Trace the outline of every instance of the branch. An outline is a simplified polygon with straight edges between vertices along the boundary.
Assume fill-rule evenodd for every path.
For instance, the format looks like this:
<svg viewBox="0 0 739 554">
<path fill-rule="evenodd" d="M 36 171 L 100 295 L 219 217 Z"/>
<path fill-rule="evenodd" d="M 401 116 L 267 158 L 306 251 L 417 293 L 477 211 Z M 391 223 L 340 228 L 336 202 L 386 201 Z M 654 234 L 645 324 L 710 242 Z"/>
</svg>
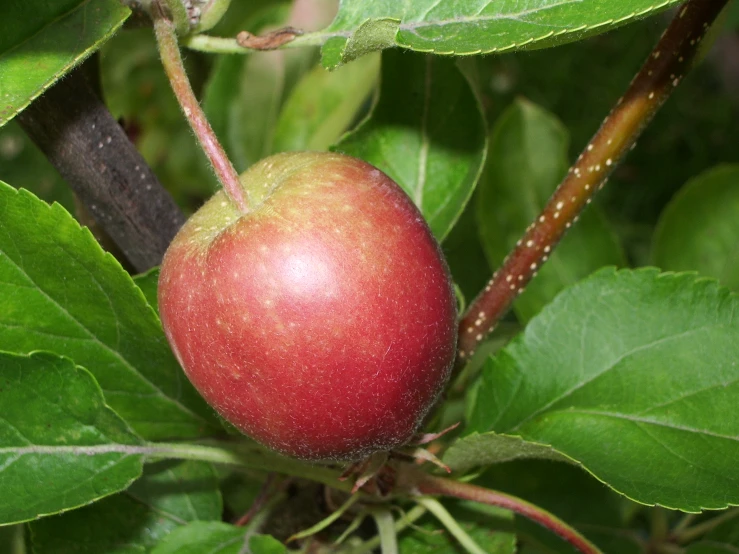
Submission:
<svg viewBox="0 0 739 554">
<path fill-rule="evenodd" d="M 108 236 L 112 238 L 137 271 L 144 271 L 159 264 L 171 240 L 184 222 L 184 216 L 96 93 L 97 87 L 88 72 L 89 66 L 83 65 L 70 73 L 35 101 L 17 117 L 25 131 L 69 184 L 78 197 Z"/>
<path fill-rule="evenodd" d="M 247 54 L 265 50 L 262 37 L 248 33 L 245 35 L 241 34 L 241 39 L 236 38 L 220 37 L 203 34 L 196 34 L 183 38 L 183 47 L 202 52 L 216 54 Z M 265 49 L 283 49 L 300 48 L 323 45 L 329 38 L 336 35 L 319 32 L 305 33 L 298 29 L 288 27 L 286 36 L 289 40 L 274 42 L 272 37 L 268 33 L 266 45 L 274 47 Z M 284 29 L 277 32 L 285 33 Z"/>
<path fill-rule="evenodd" d="M 601 189 L 615 167 L 634 145 L 642 131 L 692 65 L 701 40 L 728 0 L 690 0 L 679 8 L 675 17 L 623 96 L 609 114 L 554 193 L 539 216 L 528 229 L 480 295 L 471 304 L 459 325 L 458 367 L 471 357 L 479 343 L 494 327 L 550 255 L 552 250 L 578 217 L 597 191 Z"/>
<path fill-rule="evenodd" d="M 152 14 L 158 47 L 166 75 L 185 116 L 230 200 L 244 213 L 249 212 L 249 203 L 248 194 L 241 185 L 236 171 L 212 129 L 192 89 L 183 64 L 180 52 L 174 23 L 167 17 L 159 4 L 155 4 L 152 8 Z"/>
<path fill-rule="evenodd" d="M 443 495 L 503 508 L 525 517 L 541 525 L 566 541 L 583 554 L 602 554 L 600 550 L 580 533 L 552 514 L 541 508 L 516 497 L 474 485 L 440 477 L 433 476 L 416 470 L 412 472 L 406 471 L 402 473 L 403 485 L 410 490 L 422 495 Z"/>
</svg>

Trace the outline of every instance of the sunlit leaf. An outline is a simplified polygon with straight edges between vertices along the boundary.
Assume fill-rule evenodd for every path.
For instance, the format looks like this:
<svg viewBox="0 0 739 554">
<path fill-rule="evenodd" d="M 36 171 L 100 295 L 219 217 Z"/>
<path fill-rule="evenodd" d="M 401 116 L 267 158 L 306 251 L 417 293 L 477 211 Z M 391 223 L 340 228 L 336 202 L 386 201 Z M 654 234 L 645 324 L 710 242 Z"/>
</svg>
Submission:
<svg viewBox="0 0 739 554">
<path fill-rule="evenodd" d="M 577 461 L 616 490 L 640 502 L 693 511 L 739 503 L 739 479 L 734 466 L 739 453 L 739 416 L 735 408 L 739 401 L 739 298 L 714 282 L 691 275 L 658 274 L 656 270 L 618 271 L 607 269 L 566 290 L 530 322 L 525 332 L 486 364 L 470 425 L 472 431 L 505 433 L 550 446 Z"/>
</svg>

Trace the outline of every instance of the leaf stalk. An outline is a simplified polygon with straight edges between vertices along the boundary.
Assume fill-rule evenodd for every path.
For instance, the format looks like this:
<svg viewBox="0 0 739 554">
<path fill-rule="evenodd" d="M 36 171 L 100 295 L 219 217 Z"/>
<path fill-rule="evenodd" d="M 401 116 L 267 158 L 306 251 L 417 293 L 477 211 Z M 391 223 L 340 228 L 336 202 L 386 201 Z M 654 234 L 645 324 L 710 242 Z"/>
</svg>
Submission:
<svg viewBox="0 0 739 554">
<path fill-rule="evenodd" d="M 596 546 L 576 530 L 554 515 L 539 507 L 516 497 L 468 483 L 461 482 L 416 471 L 407 471 L 402 474 L 404 487 L 421 495 L 443 495 L 503 508 L 525 517 L 541 525 L 566 541 L 583 554 L 603 554 Z"/>
</svg>

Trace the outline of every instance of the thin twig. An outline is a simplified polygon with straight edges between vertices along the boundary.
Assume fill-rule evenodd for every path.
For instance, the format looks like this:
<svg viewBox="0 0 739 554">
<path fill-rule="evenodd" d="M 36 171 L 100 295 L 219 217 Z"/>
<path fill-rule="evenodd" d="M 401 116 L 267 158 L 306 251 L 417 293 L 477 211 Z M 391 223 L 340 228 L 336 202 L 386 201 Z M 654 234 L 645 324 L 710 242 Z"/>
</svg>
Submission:
<svg viewBox="0 0 739 554">
<path fill-rule="evenodd" d="M 701 40 L 728 0 L 690 0 L 678 9 L 677 14 L 623 96 L 605 119 L 600 128 L 580 155 L 539 216 L 528 229 L 480 295 L 471 304 L 460 323 L 459 337 L 458 368 L 470 358 L 481 341 L 494 327 L 550 255 L 554 248 L 598 190 L 602 188 L 612 171 L 635 144 L 639 135 L 692 65 Z"/>
<path fill-rule="evenodd" d="M 157 42 L 164 69 L 176 97 L 190 125 L 213 168 L 227 195 L 244 214 L 249 211 L 248 193 L 241 186 L 238 175 L 210 125 L 193 91 L 183 65 L 176 34 L 175 26 L 157 2 L 152 8 L 152 14 Z"/>
<path fill-rule="evenodd" d="M 201 34 L 197 34 L 183 38 L 183 46 L 190 49 L 202 52 L 217 54 L 248 54 L 259 50 L 249 47 L 248 42 L 246 45 L 240 44 L 237 39 L 228 37 L 223 37 Z M 313 32 L 297 35 L 291 40 L 279 45 L 279 49 L 303 48 L 322 45 L 330 38 L 337 35 L 320 32 Z"/>
</svg>

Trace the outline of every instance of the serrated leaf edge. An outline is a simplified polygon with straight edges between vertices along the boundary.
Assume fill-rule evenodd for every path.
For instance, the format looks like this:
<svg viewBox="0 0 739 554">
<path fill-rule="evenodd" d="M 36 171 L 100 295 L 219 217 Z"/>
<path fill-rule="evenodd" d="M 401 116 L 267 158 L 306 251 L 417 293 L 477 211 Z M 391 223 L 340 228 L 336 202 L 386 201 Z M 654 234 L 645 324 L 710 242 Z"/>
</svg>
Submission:
<svg viewBox="0 0 739 554">
<path fill-rule="evenodd" d="M 295 40 L 293 46 L 297 46 L 303 41 L 307 45 L 324 44 L 331 38 L 342 38 L 346 40 L 341 49 L 341 58 L 339 62 L 333 65 L 329 65 L 328 69 L 334 69 L 344 63 L 350 62 L 352 58 L 346 56 L 349 44 L 354 40 L 357 30 L 371 21 L 398 21 L 398 29 L 395 34 L 394 39 L 395 46 L 402 47 L 416 52 L 433 54 L 437 55 L 462 56 L 509 52 L 513 50 L 520 50 L 537 47 L 538 43 L 551 39 L 577 33 L 590 33 L 602 27 L 610 26 L 614 28 L 633 20 L 637 20 L 645 17 L 652 13 L 679 2 L 679 0 L 664 0 L 640 11 L 636 11 L 616 19 L 611 18 L 598 23 L 554 31 L 550 31 L 537 37 L 532 37 L 522 42 L 513 42 L 505 46 L 486 49 L 482 48 L 471 50 L 441 50 L 437 48 L 424 48 L 413 46 L 407 41 L 403 41 L 400 36 L 401 31 L 414 32 L 419 28 L 452 24 L 460 20 L 444 20 L 404 23 L 402 18 L 386 17 L 367 18 L 349 30 L 332 30 L 333 22 L 324 30 L 305 34 Z M 488 20 L 505 19 L 499 16 L 490 16 L 485 18 L 476 18 L 468 17 L 470 24 L 481 19 Z M 504 18 L 511 18 L 510 13 Z"/>
<path fill-rule="evenodd" d="M 129 445 L 69 446 L 47 447 L 35 445 L 31 447 L 0 447 L 0 453 L 15 452 L 20 452 L 19 457 L 31 454 L 76 454 L 89 456 L 119 452 L 130 455 L 141 455 L 143 460 L 143 456 L 149 453 L 144 441 L 116 411 L 106 403 L 104 393 L 93 374 L 86 368 L 77 364 L 69 357 L 46 351 L 38 350 L 25 354 L 4 351 L 0 350 L 0 353 L 13 357 L 26 359 L 43 358 L 68 364 L 76 371 L 86 375 L 90 380 L 98 395 L 103 410 L 107 410 L 114 415 L 125 428 L 125 430 L 138 440 L 139 445 Z M 131 479 L 118 491 L 111 492 L 75 506 L 64 508 L 58 511 L 46 513 L 40 513 L 33 517 L 11 521 L 0 522 L 0 526 L 30 522 L 46 517 L 60 514 L 86 506 L 112 495 L 124 491 L 143 474 L 143 462 L 137 476 Z M 120 457 L 115 463 L 119 462 L 126 457 Z"/>
<path fill-rule="evenodd" d="M 548 306 L 553 306 L 570 289 L 588 281 L 606 275 L 616 276 L 620 273 L 634 273 L 651 274 L 655 280 L 672 279 L 680 279 L 686 281 L 692 277 L 692 284 L 713 285 L 717 293 L 722 293 L 728 297 L 738 298 L 739 294 L 732 291 L 719 283 L 717 279 L 700 275 L 696 271 L 676 272 L 664 272 L 656 267 L 626 268 L 618 268 L 614 266 L 607 266 L 596 271 L 586 278 L 567 287 L 558 293 Z M 688 513 L 699 513 L 704 509 L 719 510 L 739 506 L 739 503 L 725 503 L 714 506 L 702 506 L 694 512 L 678 506 L 673 506 L 659 502 L 649 503 L 635 498 L 613 486 L 588 468 L 583 462 L 558 450 L 551 444 L 535 442 L 537 444 L 551 448 L 580 467 L 599 481 L 620 495 L 638 504 L 646 506 L 658 506 L 672 510 L 678 510 Z M 500 355 L 504 354 L 508 348 L 523 341 L 529 327 L 527 324 L 527 329 L 497 353 L 488 357 L 489 361 Z M 506 436 L 516 437 L 527 442 L 534 442 L 517 433 L 505 433 Z M 529 323 L 529 325 L 542 315 L 538 313 Z"/>
<path fill-rule="evenodd" d="M 50 88 L 60 79 L 64 77 L 67 73 L 80 64 L 97 50 L 120 29 L 131 14 L 130 9 L 126 8 L 129 14 L 124 18 L 108 32 L 99 37 L 93 44 L 80 54 L 72 57 L 71 61 L 63 66 L 58 73 L 39 87 L 24 101 L 19 103 L 15 109 L 0 117 L 0 127 L 5 125 L 25 109 L 37 98 Z M 58 17 L 48 25 L 45 26 L 30 37 L 25 39 L 8 50 L 0 54 L 0 58 L 11 53 L 15 50 L 23 47 L 27 42 L 41 33 L 50 26 L 68 17 L 73 17 L 76 11 L 87 8 L 94 0 L 87 0 L 66 13 Z"/>
<path fill-rule="evenodd" d="M 136 284 L 131 276 L 111 254 L 102 249 L 88 228 L 82 225 L 60 204 L 56 202 L 49 204 L 41 200 L 28 190 L 22 188 L 17 189 L 0 180 L 0 187 L 6 187 L 11 192 L 21 197 L 25 196 L 39 206 L 47 209 L 54 215 L 60 215 L 67 220 L 69 224 L 74 226 L 75 232 L 80 230 L 80 236 L 94 249 L 103 254 L 102 260 L 106 263 L 113 264 L 138 296 L 148 313 L 161 329 L 161 322 L 158 315 L 149 304 L 140 288 Z M 118 352 L 103 342 L 85 326 L 60 306 L 63 312 L 67 314 L 93 341 L 109 352 L 141 382 L 151 387 L 154 394 L 176 406 L 184 412 L 207 425 L 208 421 L 188 407 L 182 404 L 180 400 L 169 396 L 156 386 L 143 374 Z M 38 291 L 54 304 L 58 306 L 57 301 L 48 296 L 46 292 L 36 285 Z M 13 263 L 30 281 L 36 284 L 27 274 L 24 269 Z M 185 376 L 180 372 L 176 372 L 177 378 L 181 380 Z M 93 280 L 97 281 L 93 275 Z"/>
<path fill-rule="evenodd" d="M 561 457 L 560 461 L 580 466 L 583 464 L 564 453 L 559 451 L 551 445 L 528 439 L 518 435 L 507 433 L 498 433 L 494 431 L 488 431 L 486 432 L 476 432 L 460 437 L 451 444 L 449 446 L 445 452 L 454 447 L 457 442 L 473 437 L 483 437 L 487 435 L 516 439 L 519 439 L 526 443 L 544 448 L 550 449 L 553 454 Z M 534 456 L 520 455 L 516 455 L 499 461 L 483 464 L 477 464 L 469 466 L 463 473 L 467 473 L 471 469 L 482 467 L 489 467 L 499 463 L 503 463 L 520 459 L 541 459 L 556 460 L 556 458 L 542 458 Z M 452 465 L 452 471 L 457 471 Z"/>
</svg>

